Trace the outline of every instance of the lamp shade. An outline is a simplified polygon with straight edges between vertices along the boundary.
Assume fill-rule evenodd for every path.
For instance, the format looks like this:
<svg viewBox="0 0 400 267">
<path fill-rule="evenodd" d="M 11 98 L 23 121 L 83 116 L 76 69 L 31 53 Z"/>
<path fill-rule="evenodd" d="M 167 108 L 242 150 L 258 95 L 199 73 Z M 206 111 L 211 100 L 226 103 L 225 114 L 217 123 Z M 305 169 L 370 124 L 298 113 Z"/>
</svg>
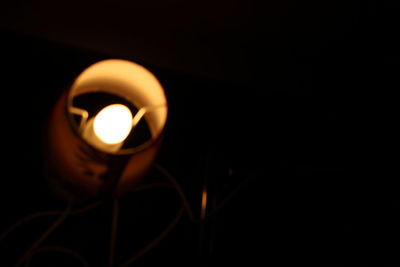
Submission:
<svg viewBox="0 0 400 267">
<path fill-rule="evenodd" d="M 91 198 L 105 192 L 120 195 L 130 190 L 136 186 L 152 163 L 160 145 L 162 133 L 166 124 L 168 109 L 167 102 L 163 88 L 155 76 L 145 68 L 137 64 L 126 60 L 111 59 L 98 62 L 90 66 L 82 72 L 62 95 L 56 104 L 50 116 L 45 142 L 46 146 L 45 160 L 48 179 L 54 189 L 63 195 L 80 199 Z"/>
</svg>

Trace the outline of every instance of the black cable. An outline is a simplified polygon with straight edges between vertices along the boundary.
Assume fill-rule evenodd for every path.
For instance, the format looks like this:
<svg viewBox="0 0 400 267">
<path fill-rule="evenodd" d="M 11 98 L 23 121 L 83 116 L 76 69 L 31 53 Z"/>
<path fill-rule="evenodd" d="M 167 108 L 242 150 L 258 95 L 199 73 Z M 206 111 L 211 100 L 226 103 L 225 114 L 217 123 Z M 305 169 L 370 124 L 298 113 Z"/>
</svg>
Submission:
<svg viewBox="0 0 400 267">
<path fill-rule="evenodd" d="M 179 211 L 176 216 L 164 230 L 146 246 L 141 250 L 129 259 L 119 266 L 122 267 L 126 267 L 133 263 L 143 256 L 145 254 L 148 252 L 161 242 L 167 235 L 167 234 L 171 232 L 173 228 L 174 228 L 181 218 L 184 211 L 184 205 L 182 205 Z"/>
<path fill-rule="evenodd" d="M 239 191 L 243 189 L 255 176 L 251 176 L 242 181 L 228 196 L 219 203 L 217 207 L 213 210 L 206 216 L 202 220 L 195 217 L 193 212 L 188 201 L 185 193 L 175 177 L 167 170 L 163 167 L 156 163 L 155 162 L 154 167 L 162 173 L 173 185 L 180 195 L 184 204 L 187 213 L 191 221 L 196 224 L 202 222 L 207 221 L 213 217 L 222 209 L 228 204 L 230 200 L 236 196 Z"/>
<path fill-rule="evenodd" d="M 66 209 L 52 225 L 39 237 L 25 253 L 20 258 L 17 262 L 15 266 L 18 267 L 22 265 L 22 264 L 26 259 L 26 258 L 30 257 L 32 252 L 47 238 L 50 234 L 60 226 L 65 219 L 69 214 L 70 213 L 72 205 L 70 201 Z"/>
<path fill-rule="evenodd" d="M 89 265 L 87 261 L 77 252 L 73 250 L 67 248 L 55 246 L 50 246 L 46 247 L 42 247 L 38 248 L 31 253 L 26 259 L 26 265 L 24 266 L 30 266 L 30 263 L 33 257 L 34 256 L 40 253 L 47 252 L 55 252 L 64 253 L 69 255 L 76 259 L 81 263 L 83 267 L 89 267 Z"/>
<path fill-rule="evenodd" d="M 116 246 L 117 231 L 118 225 L 119 207 L 117 198 L 114 198 L 113 203 L 112 223 L 111 228 L 110 248 L 109 259 L 109 267 L 112 267 L 114 263 L 114 257 Z"/>
</svg>

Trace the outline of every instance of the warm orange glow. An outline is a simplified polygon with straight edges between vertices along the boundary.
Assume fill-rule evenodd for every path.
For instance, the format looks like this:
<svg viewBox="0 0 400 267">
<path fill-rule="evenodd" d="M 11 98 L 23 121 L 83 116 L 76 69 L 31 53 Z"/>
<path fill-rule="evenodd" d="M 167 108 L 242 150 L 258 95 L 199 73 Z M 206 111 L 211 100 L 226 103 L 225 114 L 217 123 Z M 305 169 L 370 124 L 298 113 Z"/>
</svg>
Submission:
<svg viewBox="0 0 400 267">
<path fill-rule="evenodd" d="M 207 193 L 206 189 L 203 189 L 202 196 L 202 202 L 201 213 L 201 217 L 204 219 L 206 215 L 207 198 Z"/>
<path fill-rule="evenodd" d="M 93 92 L 94 88 L 103 92 L 114 94 L 118 96 L 132 101 L 135 107 L 139 109 L 145 108 L 146 112 L 145 116 L 151 130 L 152 136 L 158 136 L 162 130 L 165 124 L 167 116 L 167 103 L 163 88 L 154 75 L 149 71 L 143 67 L 135 63 L 125 60 L 111 59 L 98 62 L 89 67 L 78 76 L 71 88 L 70 99 L 78 95 Z"/>
<path fill-rule="evenodd" d="M 163 88 L 155 76 L 145 68 L 137 64 L 126 60 L 111 59 L 98 62 L 85 69 L 74 81 L 69 90 L 65 92 L 57 102 L 51 114 L 46 141 L 46 166 L 52 180 L 51 185 L 57 193 L 69 199 L 73 198 L 84 201 L 103 193 L 110 184 L 106 179 L 113 171 L 120 176 L 117 184 L 110 186 L 109 190 L 114 190 L 113 194 L 120 196 L 134 189 L 141 181 L 153 163 L 162 140 L 160 136 L 165 126 L 168 110 L 167 100 Z M 110 154 L 124 155 L 122 167 L 115 171 L 109 165 Z M 146 142 L 139 144 L 130 141 L 130 137 L 142 133 L 140 128 L 136 128 L 137 124 L 145 126 Z M 110 102 L 100 97 L 111 95 Z M 122 103 L 117 105 L 117 110 L 112 103 Z"/>
</svg>

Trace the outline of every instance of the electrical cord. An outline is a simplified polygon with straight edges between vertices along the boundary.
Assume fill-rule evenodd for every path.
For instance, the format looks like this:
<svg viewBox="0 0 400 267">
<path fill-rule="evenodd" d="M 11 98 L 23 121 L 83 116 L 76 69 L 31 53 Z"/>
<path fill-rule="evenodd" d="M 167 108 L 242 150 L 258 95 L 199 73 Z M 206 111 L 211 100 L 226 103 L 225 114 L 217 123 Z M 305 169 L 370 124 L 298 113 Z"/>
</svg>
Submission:
<svg viewBox="0 0 400 267">
<path fill-rule="evenodd" d="M 69 214 L 71 210 L 72 205 L 71 201 L 65 210 L 53 224 L 39 237 L 25 253 L 20 258 L 17 262 L 15 266 L 17 267 L 21 266 L 24 261 L 29 257 L 30 257 L 32 252 L 54 231 L 58 228 Z"/>
<path fill-rule="evenodd" d="M 175 177 L 166 169 L 160 165 L 154 162 L 154 167 L 170 181 L 178 192 L 183 202 L 188 216 L 192 223 L 196 224 L 210 220 L 213 217 L 222 209 L 228 204 L 230 200 L 234 198 L 240 190 L 250 182 L 255 176 L 251 176 L 243 181 L 224 199 L 218 204 L 218 206 L 203 218 L 197 219 L 194 213 L 187 198 L 185 193 Z"/>
<path fill-rule="evenodd" d="M 184 203 L 182 200 L 182 205 L 179 211 L 175 217 L 167 226 L 162 232 L 151 241 L 142 249 L 130 258 L 120 265 L 120 267 L 125 267 L 135 262 L 160 243 L 172 230 L 180 220 L 183 214 L 184 210 Z M 113 266 L 114 257 L 116 241 L 117 223 L 118 209 L 118 204 L 117 200 L 114 200 L 114 209 L 112 223 L 112 231 L 111 238 L 110 253 L 109 266 Z M 136 192 L 149 189 L 158 188 L 162 188 L 175 189 L 174 185 L 163 183 L 155 183 L 151 184 L 145 185 L 139 187 L 131 192 Z"/>
<path fill-rule="evenodd" d="M 6 237 L 20 226 L 32 220 L 42 217 L 59 215 L 64 213 L 64 210 L 60 210 L 56 211 L 49 211 L 39 212 L 25 217 L 21 219 L 12 225 L 0 235 L 0 242 L 6 238 Z M 103 202 L 98 201 L 98 202 L 93 203 L 79 209 L 74 210 L 70 211 L 70 215 L 76 215 L 82 213 L 83 213 L 96 207 L 100 205 Z"/>
<path fill-rule="evenodd" d="M 201 219 L 196 218 L 184 191 L 174 176 L 163 167 L 155 162 L 154 167 L 169 180 L 170 184 L 162 183 L 157 183 L 140 186 L 131 192 L 133 192 L 162 187 L 175 189 L 182 201 L 182 205 L 176 216 L 167 226 L 162 232 L 137 253 L 123 263 L 120 267 L 125 267 L 135 262 L 152 249 L 168 235 L 177 224 L 185 210 L 191 222 L 195 224 L 207 221 L 217 213 L 240 191 L 243 186 L 248 183 L 250 179 L 245 180 L 224 199 L 220 203 L 220 204 L 205 217 Z M 25 262 L 25 267 L 29 266 L 33 256 L 39 253 L 46 252 L 59 252 L 68 254 L 77 259 L 81 262 L 83 266 L 89 266 L 86 260 L 77 252 L 67 248 L 59 247 L 46 247 L 38 248 L 43 241 L 55 230 L 59 227 L 68 215 L 72 215 L 79 214 L 99 206 L 102 202 L 96 202 L 79 209 L 73 210 L 71 202 L 64 211 L 48 211 L 36 213 L 21 219 L 11 226 L 0 235 L 0 242 L 4 239 L 17 228 L 25 223 L 40 217 L 60 215 L 58 219 L 38 238 L 21 258 L 17 262 L 16 267 L 18 267 Z M 113 203 L 112 225 L 111 232 L 110 245 L 109 262 L 108 266 L 111 267 L 114 265 L 115 250 L 116 246 L 117 228 L 119 212 L 118 200 L 114 198 Z"/>
<path fill-rule="evenodd" d="M 182 199 L 183 205 L 185 209 L 188 216 L 192 223 L 196 223 L 194 224 L 200 223 L 200 220 L 196 218 L 191 207 L 189 202 L 182 188 L 175 177 L 171 174 L 170 173 L 170 172 L 160 165 L 156 163 L 154 163 L 154 167 L 162 174 L 166 177 L 177 191 Z"/>
<path fill-rule="evenodd" d="M 119 199 L 115 198 L 113 200 L 113 209 L 112 216 L 111 233 L 110 244 L 109 263 L 109 267 L 112 267 L 114 263 L 114 256 L 116 247 L 117 229 L 118 225 L 119 209 L 119 205 L 118 200 Z"/>
<path fill-rule="evenodd" d="M 129 259 L 119 266 L 122 267 L 126 267 L 138 260 L 140 258 L 160 243 L 172 230 L 177 224 L 181 218 L 183 214 L 184 210 L 184 206 L 183 203 L 179 211 L 176 216 L 162 232 L 156 237 L 146 246 Z"/>
<path fill-rule="evenodd" d="M 254 177 L 250 177 L 242 181 L 234 190 L 230 192 L 230 194 L 221 201 L 220 202 L 214 210 L 210 210 L 212 211 L 204 218 L 204 221 L 208 221 L 209 220 L 213 217 L 221 210 L 237 195 L 239 191 L 243 189 Z"/>
<path fill-rule="evenodd" d="M 87 261 L 77 252 L 73 250 L 63 247 L 53 246 L 49 246 L 47 247 L 41 247 L 36 249 L 26 258 L 25 263 L 25 267 L 30 266 L 32 258 L 36 255 L 40 253 L 47 252 L 57 252 L 67 254 L 79 261 L 82 265 L 84 267 L 89 267 L 89 265 Z"/>
<path fill-rule="evenodd" d="M 43 241 L 63 222 L 68 215 L 76 215 L 90 210 L 99 206 L 102 202 L 99 201 L 88 205 L 78 209 L 72 210 L 72 201 L 70 201 L 67 206 L 66 210 L 51 211 L 39 212 L 25 217 L 21 219 L 12 225 L 0 235 L 0 242 L 4 240 L 6 237 L 20 226 L 28 222 L 41 217 L 60 215 L 58 219 L 40 236 L 17 262 L 15 266 L 19 266 L 25 262 L 25 266 L 29 266 L 32 257 L 38 253 L 42 253 L 44 251 L 57 251 L 67 253 L 71 255 L 76 255 L 73 257 L 80 258 L 80 262 L 86 262 L 78 253 L 66 248 L 58 247 L 54 247 L 38 248 Z"/>
</svg>

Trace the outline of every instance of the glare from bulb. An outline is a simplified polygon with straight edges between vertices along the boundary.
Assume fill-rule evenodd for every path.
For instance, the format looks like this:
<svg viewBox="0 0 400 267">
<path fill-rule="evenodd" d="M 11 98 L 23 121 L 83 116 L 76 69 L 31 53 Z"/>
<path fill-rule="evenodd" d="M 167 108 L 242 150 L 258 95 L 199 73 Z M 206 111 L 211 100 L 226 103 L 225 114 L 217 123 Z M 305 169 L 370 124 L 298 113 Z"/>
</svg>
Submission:
<svg viewBox="0 0 400 267">
<path fill-rule="evenodd" d="M 114 104 L 108 106 L 104 108 L 98 113 L 94 119 L 93 126 L 94 132 L 99 139 L 103 142 L 107 144 L 115 144 L 123 142 L 129 134 L 132 128 L 132 123 L 133 119 L 132 114 L 129 108 L 124 105 L 120 104 Z"/>
</svg>

